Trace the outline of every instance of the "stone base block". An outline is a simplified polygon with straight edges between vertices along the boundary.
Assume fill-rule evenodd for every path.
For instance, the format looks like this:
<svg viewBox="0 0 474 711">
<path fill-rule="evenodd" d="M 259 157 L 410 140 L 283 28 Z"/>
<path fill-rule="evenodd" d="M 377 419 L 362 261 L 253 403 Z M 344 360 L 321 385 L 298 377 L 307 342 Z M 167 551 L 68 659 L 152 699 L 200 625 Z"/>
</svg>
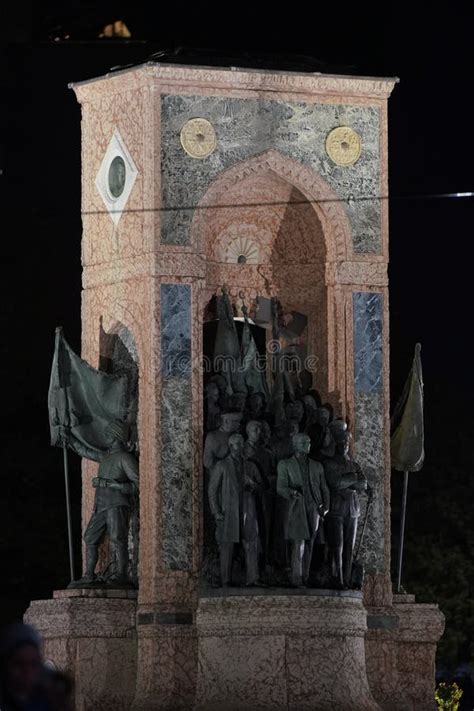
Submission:
<svg viewBox="0 0 474 711">
<path fill-rule="evenodd" d="M 123 595 L 126 591 L 86 591 L 86 596 L 80 595 L 78 590 L 56 591 L 52 600 L 33 601 L 25 614 L 25 622 L 32 624 L 41 632 L 45 642 L 45 658 L 53 661 L 58 668 L 69 673 L 75 678 L 76 711 L 124 711 L 129 710 L 135 690 L 137 646 L 135 622 L 136 600 Z"/>
<path fill-rule="evenodd" d="M 384 711 L 433 711 L 437 708 L 434 700 L 435 686 L 435 666 L 436 646 L 444 630 L 444 616 L 435 604 L 416 604 L 414 596 L 404 595 L 394 595 L 393 607 L 387 610 L 369 611 L 369 627 L 366 637 L 367 672 L 372 693 Z M 370 623 L 371 618 L 375 624 Z"/>
<path fill-rule="evenodd" d="M 193 708 L 196 684 L 197 656 L 197 644 L 196 631 L 191 615 L 178 613 L 140 613 L 138 617 L 138 662 L 136 688 L 136 693 L 131 711 L 189 711 Z"/>
<path fill-rule="evenodd" d="M 281 711 L 380 711 L 370 692 L 366 672 L 364 638 L 366 630 L 366 614 L 360 595 L 275 595 L 211 597 L 200 599 L 196 619 L 198 642 L 198 671 L 195 709 L 201 711 Z"/>
</svg>

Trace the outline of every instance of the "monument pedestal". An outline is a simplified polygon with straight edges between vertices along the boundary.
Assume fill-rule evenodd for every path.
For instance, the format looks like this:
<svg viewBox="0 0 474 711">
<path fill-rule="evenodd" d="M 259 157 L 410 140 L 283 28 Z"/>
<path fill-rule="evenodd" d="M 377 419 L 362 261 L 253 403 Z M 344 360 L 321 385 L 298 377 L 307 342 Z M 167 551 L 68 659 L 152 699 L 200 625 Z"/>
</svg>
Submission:
<svg viewBox="0 0 474 711">
<path fill-rule="evenodd" d="M 52 661 L 60 669 L 73 675 L 75 685 L 76 711 L 125 711 L 129 709 L 135 692 L 137 647 L 135 620 L 137 592 L 130 590 L 77 589 L 56 591 L 52 600 L 32 601 L 24 617 L 25 622 L 34 625 L 41 633 L 45 646 L 45 658 Z"/>
<path fill-rule="evenodd" d="M 197 611 L 196 622 L 198 641 L 198 672 L 195 710 L 200 711 L 222 711 L 296 710 L 332 711 L 337 708 L 346 711 L 379 711 L 380 707 L 373 699 L 367 680 L 365 658 L 366 611 L 360 593 L 323 591 L 317 590 L 294 594 L 258 594 L 200 598 Z"/>
<path fill-rule="evenodd" d="M 434 711 L 434 674 L 436 645 L 444 629 L 444 618 L 437 605 L 416 603 L 413 595 L 395 595 L 391 607 L 364 609 L 361 592 L 351 591 L 259 589 L 252 591 L 236 588 L 231 595 L 209 590 L 200 599 L 195 617 L 190 613 L 136 612 L 136 590 L 57 590 L 52 600 L 33 601 L 25 614 L 25 621 L 36 626 L 45 641 L 45 658 L 75 678 L 76 711 L 153 711 L 157 710 L 202 711 L 388 711 Z"/>
<path fill-rule="evenodd" d="M 433 711 L 437 708 L 434 699 L 435 689 L 435 667 L 436 647 L 444 630 L 444 616 L 436 604 L 416 604 L 414 595 L 393 595 L 393 605 L 388 616 L 369 609 L 368 628 L 366 639 L 367 672 L 371 689 L 376 700 L 385 711 Z"/>
<path fill-rule="evenodd" d="M 183 613 L 139 612 L 137 616 L 138 649 L 137 656 L 137 674 L 136 689 L 131 711 L 189 711 L 193 708 L 196 683 L 196 671 L 197 645 L 196 632 L 192 613 Z"/>
</svg>

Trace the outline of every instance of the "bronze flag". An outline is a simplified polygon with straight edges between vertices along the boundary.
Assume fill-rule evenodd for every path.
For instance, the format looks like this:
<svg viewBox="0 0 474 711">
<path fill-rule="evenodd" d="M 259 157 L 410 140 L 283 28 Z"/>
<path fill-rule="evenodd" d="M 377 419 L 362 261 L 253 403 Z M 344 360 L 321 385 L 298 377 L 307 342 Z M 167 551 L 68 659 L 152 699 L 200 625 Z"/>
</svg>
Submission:
<svg viewBox="0 0 474 711">
<path fill-rule="evenodd" d="M 74 437 L 87 447 L 101 451 L 107 451 L 107 429 L 112 422 L 121 421 L 125 423 L 127 416 L 127 380 L 125 376 L 111 375 L 94 368 L 74 353 L 66 341 L 61 328 L 57 328 L 54 353 L 48 397 L 48 405 L 52 446 L 62 446 L 60 427 L 70 428 Z"/>
<path fill-rule="evenodd" d="M 403 390 L 401 397 L 396 406 L 391 421 L 391 452 L 392 468 L 399 471 L 416 472 L 422 468 L 424 460 L 424 428 L 423 405 L 423 383 L 420 351 L 422 345 L 416 344 L 414 357 L 411 369 Z"/>
</svg>

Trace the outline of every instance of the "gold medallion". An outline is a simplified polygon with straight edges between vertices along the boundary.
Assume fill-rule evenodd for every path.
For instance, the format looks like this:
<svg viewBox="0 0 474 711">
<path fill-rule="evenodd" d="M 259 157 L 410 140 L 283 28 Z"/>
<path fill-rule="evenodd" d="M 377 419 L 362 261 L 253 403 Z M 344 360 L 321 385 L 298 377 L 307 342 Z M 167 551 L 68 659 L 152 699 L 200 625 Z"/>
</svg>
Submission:
<svg viewBox="0 0 474 711">
<path fill-rule="evenodd" d="M 341 166 L 348 166 L 353 164 L 360 158 L 362 145 L 360 135 L 353 129 L 346 126 L 341 126 L 331 130 L 326 139 L 326 149 L 327 153 L 333 162 Z"/>
<path fill-rule="evenodd" d="M 195 118 L 186 122 L 181 131 L 180 136 L 181 144 L 184 150 L 193 158 L 202 159 L 207 157 L 216 149 L 217 141 L 215 131 L 211 123 L 207 120 L 203 118 Z"/>
</svg>

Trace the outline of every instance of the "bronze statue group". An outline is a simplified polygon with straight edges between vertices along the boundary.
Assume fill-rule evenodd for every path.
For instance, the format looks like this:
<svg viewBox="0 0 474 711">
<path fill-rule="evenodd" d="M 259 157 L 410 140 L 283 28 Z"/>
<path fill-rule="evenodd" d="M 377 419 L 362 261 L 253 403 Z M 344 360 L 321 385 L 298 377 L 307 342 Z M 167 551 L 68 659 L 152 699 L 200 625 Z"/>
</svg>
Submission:
<svg viewBox="0 0 474 711">
<path fill-rule="evenodd" d="M 218 325 L 214 351 L 215 371 L 209 374 L 205 389 L 205 437 L 204 450 L 205 488 L 208 499 L 205 509 L 205 557 L 213 554 L 212 528 L 218 548 L 220 576 L 219 584 L 225 587 L 237 584 L 234 563 L 240 557 L 244 570 L 243 584 L 247 586 L 284 585 L 299 588 L 310 584 L 341 589 L 360 586 L 361 580 L 354 580 L 353 555 L 360 512 L 359 493 L 368 491 L 367 479 L 349 453 L 350 436 L 346 422 L 334 416 L 331 406 L 322 404 L 319 393 L 312 388 L 312 374 L 302 367 L 291 372 L 278 358 L 270 387 L 266 383 L 264 370 L 257 364 L 257 352 L 245 306 L 242 340 L 240 345 L 227 289 L 223 289 L 223 295 L 217 298 Z M 322 555 L 315 572 L 312 560 L 316 540 L 321 544 Z M 274 302 L 274 336 L 278 338 L 278 303 Z"/>
<path fill-rule="evenodd" d="M 267 383 L 265 371 L 261 366 L 246 307 L 242 305 L 243 331 L 239 341 L 233 309 L 226 288 L 217 299 L 217 330 L 214 346 L 214 367 L 205 384 L 204 427 L 205 436 L 203 460 L 205 476 L 203 575 L 225 588 L 238 582 L 233 574 L 236 556 L 244 562 L 244 585 L 289 585 L 300 588 L 311 584 L 333 588 L 361 587 L 361 573 L 354 578 L 353 554 L 360 511 L 359 493 L 369 490 L 366 478 L 349 453 L 350 436 L 346 422 L 334 416 L 331 406 L 322 404 L 319 394 L 312 387 L 312 374 L 305 367 L 289 368 L 280 346 L 271 362 L 271 384 Z M 138 461 L 128 445 L 127 426 L 121 420 L 108 423 L 103 437 L 107 449 L 100 450 L 86 446 L 68 426 L 58 426 L 60 441 L 82 456 L 99 462 L 98 474 L 92 481 L 95 492 L 93 512 L 85 531 L 86 563 L 84 575 L 71 583 L 72 587 L 106 586 L 127 587 L 132 585 L 128 573 L 128 539 L 130 510 L 139 488 Z M 283 329 L 279 302 L 271 300 L 274 343 L 289 342 L 286 337 L 280 338 Z M 105 572 L 97 574 L 99 546 L 107 535 L 111 546 L 111 563 Z M 316 541 L 325 552 L 320 559 L 315 584 L 313 554 Z M 218 561 L 218 574 L 212 573 Z"/>
</svg>

